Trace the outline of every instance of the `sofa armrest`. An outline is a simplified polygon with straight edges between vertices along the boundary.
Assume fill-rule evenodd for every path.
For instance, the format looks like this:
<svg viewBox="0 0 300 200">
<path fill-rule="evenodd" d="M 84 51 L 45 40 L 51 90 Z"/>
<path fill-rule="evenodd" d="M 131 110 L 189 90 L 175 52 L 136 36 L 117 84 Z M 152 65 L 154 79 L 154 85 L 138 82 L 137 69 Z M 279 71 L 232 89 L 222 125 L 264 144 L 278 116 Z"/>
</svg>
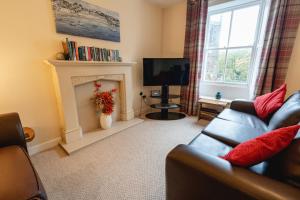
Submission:
<svg viewBox="0 0 300 200">
<path fill-rule="evenodd" d="M 16 113 L 11 113 L 7 114 L 1 114 L 0 117 L 0 147 L 8 146 L 13 145 L 18 145 L 22 147 L 27 151 L 27 148 L 24 134 L 22 125 L 18 114 Z"/>
<path fill-rule="evenodd" d="M 256 174 L 244 168 L 232 166 L 229 162 L 218 157 L 209 155 L 198 151 L 193 147 L 185 145 L 179 145 L 168 154 L 166 161 L 166 176 L 167 200 L 178 200 L 187 199 L 191 200 L 202 199 L 209 199 L 214 200 L 227 198 L 234 199 L 258 199 L 265 200 L 269 199 L 276 200 L 284 200 L 288 199 L 293 200 L 299 199 L 300 193 L 299 189 L 261 175 Z"/>
<path fill-rule="evenodd" d="M 234 110 L 250 114 L 257 116 L 254 106 L 253 101 L 237 100 L 235 100 L 231 102 L 230 108 Z"/>
</svg>

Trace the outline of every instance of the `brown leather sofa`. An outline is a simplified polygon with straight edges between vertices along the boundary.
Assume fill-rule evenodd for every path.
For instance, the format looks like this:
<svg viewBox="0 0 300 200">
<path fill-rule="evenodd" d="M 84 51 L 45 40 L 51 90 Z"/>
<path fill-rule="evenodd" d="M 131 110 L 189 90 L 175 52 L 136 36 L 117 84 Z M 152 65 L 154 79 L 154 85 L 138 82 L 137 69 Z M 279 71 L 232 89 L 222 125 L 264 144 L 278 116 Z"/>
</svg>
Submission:
<svg viewBox="0 0 300 200">
<path fill-rule="evenodd" d="M 168 155 L 166 159 L 166 180 L 167 200 L 213 200 L 234 199 L 251 200 L 255 199 L 270 200 L 300 200 L 300 131 L 297 135 L 289 147 L 275 156 L 268 160 L 248 168 L 244 168 L 231 165 L 229 162 L 219 157 L 229 152 L 232 148 L 240 143 L 260 135 L 264 132 L 287 126 L 296 124 L 300 122 L 300 90 L 286 100 L 283 106 L 266 121 L 260 120 L 257 116 L 252 102 L 240 101 L 233 101 L 230 108 L 225 110 L 216 118 L 188 145 L 180 145 L 173 149 Z"/>
<path fill-rule="evenodd" d="M 43 186 L 38 175 L 33 166 L 28 155 L 25 139 L 22 126 L 19 117 L 17 113 L 12 113 L 8 114 L 4 114 L 0 115 L 0 200 L 46 200 L 47 196 Z"/>
</svg>

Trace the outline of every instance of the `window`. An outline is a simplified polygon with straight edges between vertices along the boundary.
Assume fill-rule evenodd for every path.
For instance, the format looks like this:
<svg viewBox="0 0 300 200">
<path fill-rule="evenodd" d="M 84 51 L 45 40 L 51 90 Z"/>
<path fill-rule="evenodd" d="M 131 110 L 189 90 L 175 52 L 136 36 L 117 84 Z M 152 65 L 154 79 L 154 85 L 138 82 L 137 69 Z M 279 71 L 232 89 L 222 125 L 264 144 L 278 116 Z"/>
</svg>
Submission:
<svg viewBox="0 0 300 200">
<path fill-rule="evenodd" d="M 257 45 L 257 41 L 261 19 L 261 1 L 248 1 L 247 3 L 226 7 L 218 6 L 218 9 L 209 9 L 207 21 L 206 36 L 204 51 L 204 59 L 203 63 L 204 71 L 202 78 L 203 81 L 227 84 L 247 84 L 250 78 L 253 66 L 253 61 L 256 54 Z"/>
</svg>

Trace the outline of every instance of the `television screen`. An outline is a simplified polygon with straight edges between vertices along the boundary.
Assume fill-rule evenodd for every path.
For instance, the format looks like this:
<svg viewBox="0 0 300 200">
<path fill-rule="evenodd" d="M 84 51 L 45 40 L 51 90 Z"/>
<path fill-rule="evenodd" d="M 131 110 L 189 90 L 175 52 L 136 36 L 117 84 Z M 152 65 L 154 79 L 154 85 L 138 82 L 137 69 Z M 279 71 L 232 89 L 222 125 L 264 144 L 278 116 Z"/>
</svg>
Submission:
<svg viewBox="0 0 300 200">
<path fill-rule="evenodd" d="M 188 59 L 180 58 L 144 58 L 143 63 L 144 86 L 151 86 L 174 85 L 188 85 L 189 81 L 189 71 L 190 67 Z"/>
</svg>

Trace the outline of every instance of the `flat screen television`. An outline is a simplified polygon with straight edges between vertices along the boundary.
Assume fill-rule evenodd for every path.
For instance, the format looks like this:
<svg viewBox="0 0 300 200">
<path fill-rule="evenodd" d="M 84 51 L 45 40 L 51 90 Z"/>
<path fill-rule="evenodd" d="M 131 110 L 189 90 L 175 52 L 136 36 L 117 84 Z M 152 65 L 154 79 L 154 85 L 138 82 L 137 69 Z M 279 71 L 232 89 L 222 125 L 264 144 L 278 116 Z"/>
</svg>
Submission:
<svg viewBox="0 0 300 200">
<path fill-rule="evenodd" d="M 184 58 L 144 58 L 143 61 L 143 70 L 144 86 L 161 86 L 166 85 L 170 86 L 183 85 L 188 85 L 189 83 L 189 75 L 190 67 L 189 60 Z"/>
</svg>

